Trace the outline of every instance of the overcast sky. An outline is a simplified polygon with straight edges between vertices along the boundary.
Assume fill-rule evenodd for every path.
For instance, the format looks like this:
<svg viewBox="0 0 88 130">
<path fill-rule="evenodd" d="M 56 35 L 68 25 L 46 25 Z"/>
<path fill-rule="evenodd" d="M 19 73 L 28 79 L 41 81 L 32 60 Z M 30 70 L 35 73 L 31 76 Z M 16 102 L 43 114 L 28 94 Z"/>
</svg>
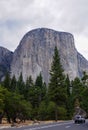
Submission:
<svg viewBox="0 0 88 130">
<path fill-rule="evenodd" d="M 44 27 L 53 29 L 59 31 L 63 31 L 72 33 L 74 36 L 75 41 L 75 45 L 78 51 L 87 59 L 88 59 L 88 0 L 0 0 L 0 46 L 2 46 L 10 50 L 14 51 L 18 45 L 25 33 L 33 29 L 38 28 Z"/>
</svg>

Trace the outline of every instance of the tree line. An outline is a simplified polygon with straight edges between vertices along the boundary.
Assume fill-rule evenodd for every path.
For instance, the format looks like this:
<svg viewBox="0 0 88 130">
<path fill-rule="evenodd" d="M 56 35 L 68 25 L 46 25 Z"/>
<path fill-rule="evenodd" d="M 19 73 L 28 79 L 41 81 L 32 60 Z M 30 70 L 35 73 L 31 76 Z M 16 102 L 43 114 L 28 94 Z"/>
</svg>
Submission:
<svg viewBox="0 0 88 130">
<path fill-rule="evenodd" d="M 54 51 L 53 60 L 51 65 L 50 76 L 50 80 L 48 86 L 43 80 L 41 72 L 40 74 L 39 74 L 34 82 L 31 76 L 28 77 L 25 83 L 23 80 L 22 72 L 17 80 L 14 75 L 12 78 L 11 78 L 9 73 L 6 74 L 4 81 L 0 83 L 0 123 L 2 123 L 3 116 L 4 117 L 5 117 L 9 123 L 16 122 L 21 122 L 27 120 L 57 120 L 65 120 L 72 119 L 74 111 L 76 106 L 80 106 L 82 108 L 88 113 L 88 76 L 86 72 L 83 72 L 83 76 L 81 79 L 77 77 L 72 81 L 69 80 L 69 76 L 64 74 L 64 71 L 61 64 L 60 59 L 60 58 L 57 47 L 55 47 Z"/>
</svg>

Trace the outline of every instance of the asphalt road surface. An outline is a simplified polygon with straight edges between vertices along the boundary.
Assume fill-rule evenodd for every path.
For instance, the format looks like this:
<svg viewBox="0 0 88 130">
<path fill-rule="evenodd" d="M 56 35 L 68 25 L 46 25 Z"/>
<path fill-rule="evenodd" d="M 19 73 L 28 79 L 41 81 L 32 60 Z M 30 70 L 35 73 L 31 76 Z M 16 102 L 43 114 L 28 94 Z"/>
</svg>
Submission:
<svg viewBox="0 0 88 130">
<path fill-rule="evenodd" d="M 69 121 L 57 123 L 47 124 L 36 125 L 30 126 L 26 126 L 15 128 L 17 127 L 9 128 L 5 128 L 1 130 L 88 130 L 88 120 L 86 120 L 86 123 L 82 124 L 74 124 L 74 122 L 73 121 Z"/>
</svg>

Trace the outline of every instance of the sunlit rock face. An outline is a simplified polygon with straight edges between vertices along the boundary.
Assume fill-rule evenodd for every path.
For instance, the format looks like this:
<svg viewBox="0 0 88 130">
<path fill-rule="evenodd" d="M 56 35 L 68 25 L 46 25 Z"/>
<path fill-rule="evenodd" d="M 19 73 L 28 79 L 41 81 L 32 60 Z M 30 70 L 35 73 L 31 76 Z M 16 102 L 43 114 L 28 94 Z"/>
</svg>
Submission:
<svg viewBox="0 0 88 130">
<path fill-rule="evenodd" d="M 1 82 L 4 78 L 7 72 L 10 72 L 10 67 L 12 59 L 13 54 L 14 53 L 5 48 L 1 47 L 0 48 L 0 80 Z"/>
<path fill-rule="evenodd" d="M 88 61 L 79 54 L 76 49 L 74 43 L 74 38 L 72 34 L 65 32 L 60 32 L 45 28 L 41 28 L 30 31 L 26 34 L 25 34 L 16 50 L 15 51 L 13 56 L 13 60 L 11 66 L 11 75 L 15 75 L 17 79 L 22 71 L 24 81 L 31 75 L 34 81 L 39 74 L 41 72 L 42 75 L 45 82 L 48 83 L 50 77 L 49 72 L 51 68 L 52 58 L 54 53 L 54 49 L 56 45 L 57 46 L 61 60 L 61 63 L 63 67 L 65 75 L 66 74 L 68 74 L 71 80 L 78 76 L 79 78 L 82 74 L 82 72 L 85 68 L 88 72 Z"/>
</svg>

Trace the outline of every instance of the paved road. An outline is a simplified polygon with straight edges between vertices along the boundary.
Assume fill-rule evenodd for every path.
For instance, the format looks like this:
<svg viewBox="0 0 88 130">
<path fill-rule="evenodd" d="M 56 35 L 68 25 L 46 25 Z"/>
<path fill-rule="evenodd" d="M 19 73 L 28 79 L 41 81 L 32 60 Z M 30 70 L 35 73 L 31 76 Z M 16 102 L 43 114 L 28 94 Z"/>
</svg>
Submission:
<svg viewBox="0 0 88 130">
<path fill-rule="evenodd" d="M 85 124 L 74 124 L 74 122 L 72 121 L 68 121 L 70 122 L 55 123 L 44 125 L 38 125 L 28 126 L 16 128 L 14 127 L 15 128 L 11 128 L 1 129 L 4 130 L 88 130 L 88 122 L 87 120 Z"/>
</svg>

